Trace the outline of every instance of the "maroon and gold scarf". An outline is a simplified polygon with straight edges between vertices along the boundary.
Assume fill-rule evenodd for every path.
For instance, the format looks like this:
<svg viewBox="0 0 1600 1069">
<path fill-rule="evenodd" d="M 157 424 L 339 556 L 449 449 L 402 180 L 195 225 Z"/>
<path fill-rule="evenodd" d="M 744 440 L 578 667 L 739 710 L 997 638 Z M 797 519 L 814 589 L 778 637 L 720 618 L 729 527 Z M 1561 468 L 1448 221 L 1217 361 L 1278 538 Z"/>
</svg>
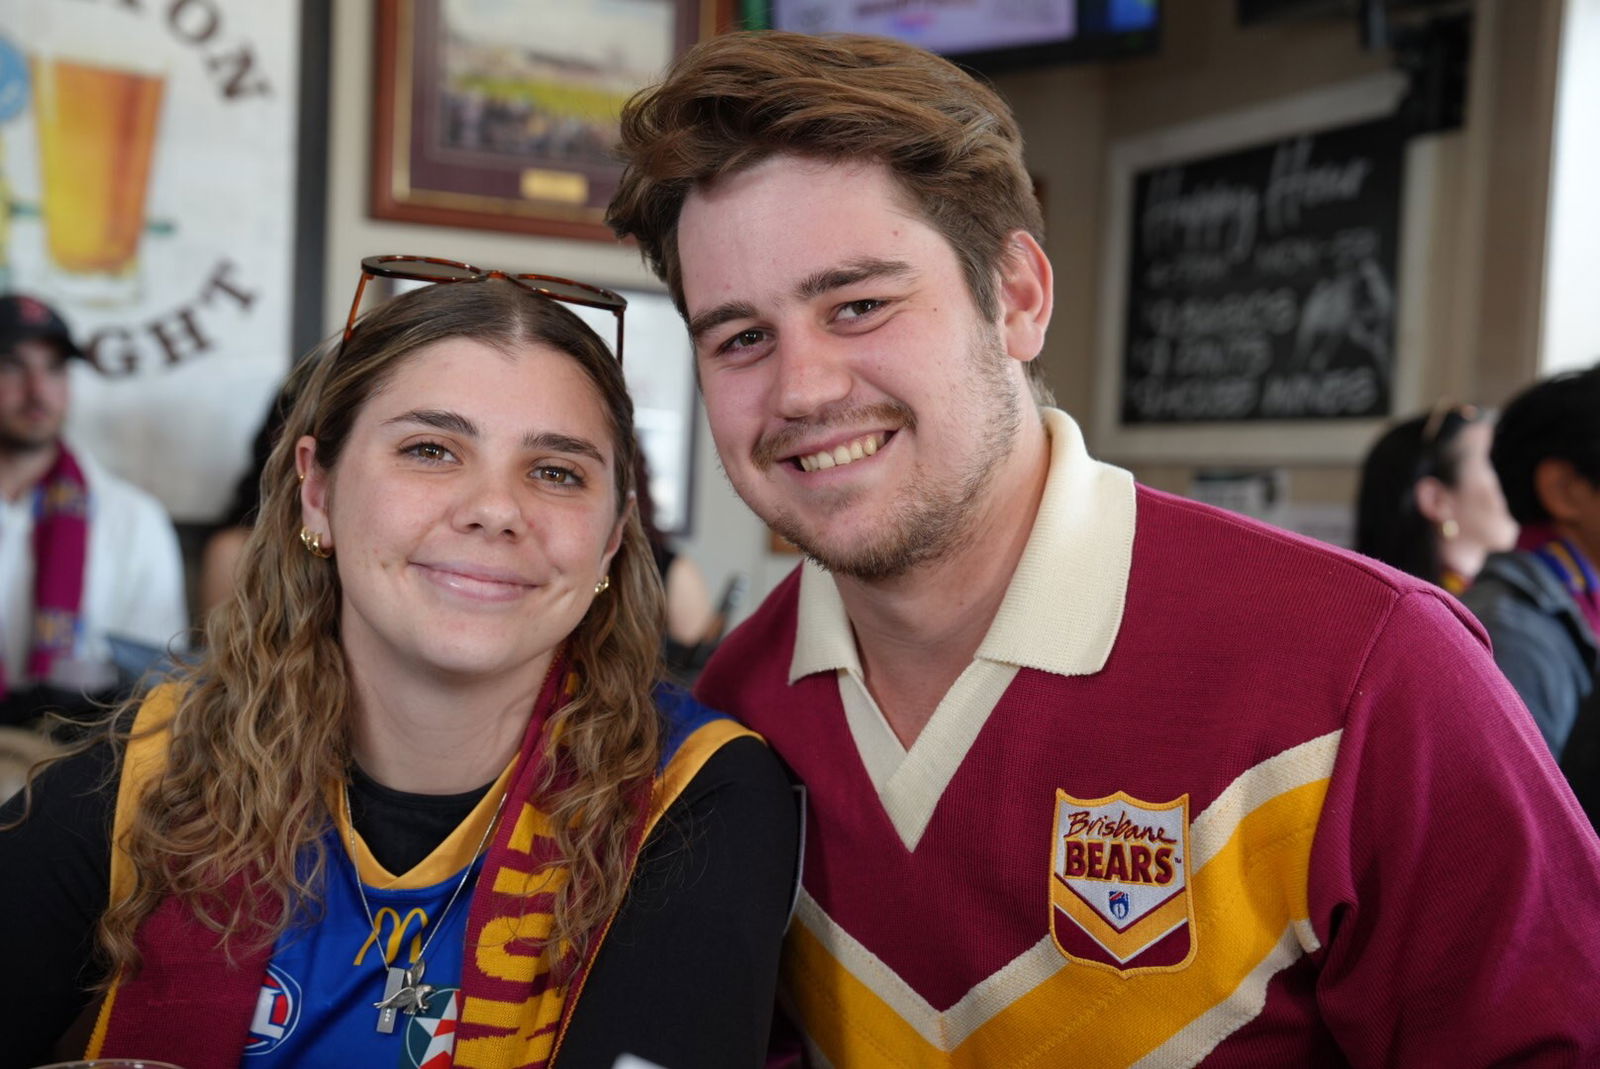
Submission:
<svg viewBox="0 0 1600 1069">
<path fill-rule="evenodd" d="M 81 467 L 69 451 L 62 445 L 56 460 L 35 490 L 35 520 L 32 539 L 32 552 L 35 565 L 33 612 L 30 647 L 25 672 L 29 680 L 43 682 L 50 678 L 55 661 L 71 652 L 79 630 L 88 542 L 88 489 Z M 13 681 L 7 680 L 4 661 L 0 658 L 0 698 L 5 698 Z"/>
</svg>

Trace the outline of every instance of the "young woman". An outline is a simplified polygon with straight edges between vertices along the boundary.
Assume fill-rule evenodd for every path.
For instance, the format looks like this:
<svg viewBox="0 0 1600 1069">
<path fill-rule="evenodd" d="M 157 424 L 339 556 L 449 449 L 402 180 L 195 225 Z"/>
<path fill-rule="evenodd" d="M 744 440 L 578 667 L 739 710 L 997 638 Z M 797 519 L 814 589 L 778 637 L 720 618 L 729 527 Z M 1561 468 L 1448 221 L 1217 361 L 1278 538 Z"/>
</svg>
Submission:
<svg viewBox="0 0 1600 1069">
<path fill-rule="evenodd" d="M 1472 405 L 1446 405 L 1392 426 L 1372 447 L 1363 464 L 1357 504 L 1356 550 L 1460 595 L 1465 590 L 1491 553 L 1510 549 L 1518 534 L 1488 455 L 1495 425 L 1492 417 Z"/>
<path fill-rule="evenodd" d="M 124 739 L 55 764 L 2 813 L 13 826 L 0 836 L 0 936 L 19 967 L 0 971 L 0 1028 L 9 1064 L 33 1065 L 80 1016 L 89 1055 L 161 1058 L 191 1069 L 325 1065 L 608 1066 L 624 1051 L 673 1067 L 760 1064 L 795 865 L 797 815 L 783 771 L 759 739 L 681 694 L 657 688 L 662 593 L 632 502 L 635 437 L 619 361 L 559 300 L 582 301 L 584 287 L 461 268 L 364 316 L 310 369 L 263 475 L 263 499 L 233 598 L 210 616 L 204 660 L 144 702 Z M 408 265 L 374 257 L 364 273 L 404 273 Z"/>
</svg>

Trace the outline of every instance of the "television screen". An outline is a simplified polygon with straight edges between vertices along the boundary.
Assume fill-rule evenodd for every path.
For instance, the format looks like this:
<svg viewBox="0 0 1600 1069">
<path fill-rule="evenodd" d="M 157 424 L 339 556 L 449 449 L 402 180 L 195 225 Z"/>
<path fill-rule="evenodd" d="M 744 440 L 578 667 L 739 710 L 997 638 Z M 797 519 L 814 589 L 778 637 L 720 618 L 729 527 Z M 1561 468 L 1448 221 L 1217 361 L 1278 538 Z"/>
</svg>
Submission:
<svg viewBox="0 0 1600 1069">
<path fill-rule="evenodd" d="M 805 33 L 849 32 L 888 36 L 912 43 L 974 67 L 988 70 L 1035 64 L 1130 55 L 1154 50 L 1159 26 L 1159 0 L 770 0 L 765 26 Z"/>
</svg>

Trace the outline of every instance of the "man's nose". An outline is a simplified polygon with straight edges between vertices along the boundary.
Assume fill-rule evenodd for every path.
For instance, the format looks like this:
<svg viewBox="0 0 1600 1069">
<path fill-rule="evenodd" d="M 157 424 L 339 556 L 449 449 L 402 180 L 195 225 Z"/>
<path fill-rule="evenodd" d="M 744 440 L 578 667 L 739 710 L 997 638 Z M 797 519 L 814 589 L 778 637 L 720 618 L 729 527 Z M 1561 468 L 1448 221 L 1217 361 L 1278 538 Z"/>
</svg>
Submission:
<svg viewBox="0 0 1600 1069">
<path fill-rule="evenodd" d="M 780 340 L 777 355 L 777 377 L 774 388 L 777 413 L 785 419 L 802 419 L 820 410 L 844 400 L 850 394 L 853 383 L 853 371 L 847 341 L 819 329 L 789 333 Z"/>
</svg>

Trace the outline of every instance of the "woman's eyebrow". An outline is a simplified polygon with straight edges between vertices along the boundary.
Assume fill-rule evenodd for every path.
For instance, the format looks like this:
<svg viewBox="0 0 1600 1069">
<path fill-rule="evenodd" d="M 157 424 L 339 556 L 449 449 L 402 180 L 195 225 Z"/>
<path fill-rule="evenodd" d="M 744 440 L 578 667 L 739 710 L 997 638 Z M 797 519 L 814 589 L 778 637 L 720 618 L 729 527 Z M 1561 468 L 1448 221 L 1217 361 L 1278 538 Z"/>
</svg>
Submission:
<svg viewBox="0 0 1600 1069">
<path fill-rule="evenodd" d="M 554 431 L 535 431 L 526 433 L 521 440 L 522 447 L 527 450 L 559 452 L 589 457 L 600 463 L 606 463 L 605 456 L 598 445 L 586 438 Z M 458 413 L 446 410 L 426 409 L 414 409 L 385 420 L 384 424 L 414 423 L 463 436 L 475 440 L 481 437 L 480 429 L 473 421 Z"/>
<path fill-rule="evenodd" d="M 452 411 L 432 409 L 413 409 L 384 421 L 384 425 L 403 423 L 416 423 L 475 439 L 480 436 L 479 428 L 468 418 Z"/>
</svg>

